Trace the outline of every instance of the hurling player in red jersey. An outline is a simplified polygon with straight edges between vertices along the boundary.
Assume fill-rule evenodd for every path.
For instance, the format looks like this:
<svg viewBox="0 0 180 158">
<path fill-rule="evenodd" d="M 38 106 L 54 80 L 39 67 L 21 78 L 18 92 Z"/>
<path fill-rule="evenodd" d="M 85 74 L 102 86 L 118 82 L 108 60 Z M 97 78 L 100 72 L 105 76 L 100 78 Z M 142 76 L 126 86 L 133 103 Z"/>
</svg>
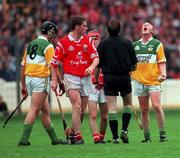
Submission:
<svg viewBox="0 0 180 158">
<path fill-rule="evenodd" d="M 89 94 L 92 90 L 91 85 L 91 80 L 90 76 L 92 72 L 99 63 L 99 59 L 97 51 L 94 45 L 92 40 L 89 36 L 85 34 L 87 30 L 87 23 L 84 17 L 80 16 L 76 16 L 72 18 L 71 25 L 71 32 L 59 40 L 56 47 L 54 56 L 51 63 L 52 77 L 51 86 L 52 90 L 56 91 L 58 83 L 58 80 L 61 84 L 61 79 L 58 77 L 57 72 L 58 65 L 61 61 L 63 66 L 64 76 L 63 74 L 65 84 L 66 92 L 69 98 L 72 105 L 72 127 L 74 131 L 75 144 L 85 144 L 81 132 L 81 122 L 85 111 L 87 106 L 88 98 Z"/>
<path fill-rule="evenodd" d="M 90 126 L 92 131 L 94 141 L 95 145 L 97 143 L 106 143 L 104 140 L 105 134 L 107 127 L 108 108 L 104 92 L 103 83 L 103 75 L 100 69 L 98 68 L 96 68 L 91 75 L 92 83 L 92 87 L 93 91 L 89 95 L 88 107 L 89 113 Z M 94 45 L 97 47 L 100 41 L 99 33 L 95 30 L 91 30 L 93 31 L 89 31 L 88 34 L 93 40 L 94 41 Z M 100 132 L 98 129 L 96 120 L 97 116 L 98 109 L 97 108 L 97 104 L 99 104 L 100 116 L 101 116 L 100 125 Z"/>
</svg>

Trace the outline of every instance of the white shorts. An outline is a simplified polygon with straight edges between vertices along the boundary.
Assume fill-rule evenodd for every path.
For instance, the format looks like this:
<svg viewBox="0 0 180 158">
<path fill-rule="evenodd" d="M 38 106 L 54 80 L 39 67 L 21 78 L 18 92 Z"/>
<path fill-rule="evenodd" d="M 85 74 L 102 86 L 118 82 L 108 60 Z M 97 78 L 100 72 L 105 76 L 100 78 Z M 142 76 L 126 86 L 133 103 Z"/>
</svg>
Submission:
<svg viewBox="0 0 180 158">
<path fill-rule="evenodd" d="M 67 92 L 69 91 L 67 90 L 74 89 L 75 89 L 79 91 L 82 97 L 83 96 L 89 96 L 89 95 L 92 91 L 91 83 L 91 79 L 90 76 L 81 77 L 69 74 L 64 74 L 64 80 L 66 91 Z"/>
<path fill-rule="evenodd" d="M 89 101 L 95 102 L 98 103 L 105 103 L 106 102 L 106 98 L 104 93 L 104 89 L 103 88 L 99 90 L 94 87 L 96 86 L 92 84 L 92 91 L 93 89 L 92 93 L 89 94 Z"/>
<path fill-rule="evenodd" d="M 133 80 L 133 84 L 134 94 L 136 96 L 149 96 L 149 93 L 154 92 L 161 92 L 162 91 L 161 86 L 162 85 L 156 85 L 148 86 L 144 85 L 141 83 L 135 80 Z"/>
<path fill-rule="evenodd" d="M 36 77 L 26 76 L 26 77 L 25 79 L 28 92 L 28 95 L 31 96 L 32 96 L 32 93 L 35 92 L 45 92 L 49 93 L 50 89 L 50 81 L 49 77 L 45 78 L 40 78 Z"/>
</svg>

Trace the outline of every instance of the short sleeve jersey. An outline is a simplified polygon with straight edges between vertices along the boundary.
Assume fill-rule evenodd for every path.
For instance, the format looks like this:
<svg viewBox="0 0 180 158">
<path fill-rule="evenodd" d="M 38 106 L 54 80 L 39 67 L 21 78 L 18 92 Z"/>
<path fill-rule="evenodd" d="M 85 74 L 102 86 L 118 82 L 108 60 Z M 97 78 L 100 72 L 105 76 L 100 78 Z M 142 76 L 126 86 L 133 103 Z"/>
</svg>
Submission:
<svg viewBox="0 0 180 158">
<path fill-rule="evenodd" d="M 159 40 L 152 38 L 145 44 L 144 43 L 143 45 L 142 40 L 137 41 L 133 43 L 134 48 L 138 62 L 136 71 L 133 71 L 132 74 L 132 79 L 136 80 L 145 85 L 159 85 L 160 83 L 157 79 L 160 74 L 159 68 L 158 67 L 158 63 L 165 62 L 166 62 L 165 54 L 164 53 L 164 49 L 162 44 Z"/>
<path fill-rule="evenodd" d="M 75 41 L 73 37 L 69 34 L 59 40 L 55 50 L 55 54 L 52 61 L 52 66 L 57 67 L 60 61 L 61 63 L 62 61 L 64 73 L 70 74 L 82 77 L 85 75 L 85 71 L 91 64 L 93 60 L 93 59 L 98 57 L 98 54 L 96 48 L 95 48 L 91 38 L 88 37 L 90 36 L 85 35 L 81 36 L 81 38 L 77 41 Z"/>
<path fill-rule="evenodd" d="M 52 44 L 43 36 L 39 36 L 38 38 L 29 43 L 23 57 L 23 61 L 22 59 L 21 65 L 25 66 L 25 75 L 31 76 L 34 77 L 41 77 L 39 78 L 48 77 L 50 74 L 50 65 L 52 58 L 54 54 L 54 48 Z"/>
</svg>

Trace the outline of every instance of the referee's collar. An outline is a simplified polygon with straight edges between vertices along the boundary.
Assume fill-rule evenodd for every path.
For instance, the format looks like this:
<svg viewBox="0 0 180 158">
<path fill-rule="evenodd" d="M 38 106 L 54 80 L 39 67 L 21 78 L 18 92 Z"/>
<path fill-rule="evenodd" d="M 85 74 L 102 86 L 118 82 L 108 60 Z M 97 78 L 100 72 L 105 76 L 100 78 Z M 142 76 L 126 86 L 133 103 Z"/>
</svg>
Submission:
<svg viewBox="0 0 180 158">
<path fill-rule="evenodd" d="M 45 36 L 41 35 L 37 37 L 39 38 L 37 39 L 43 39 L 48 41 L 48 40 Z"/>
</svg>

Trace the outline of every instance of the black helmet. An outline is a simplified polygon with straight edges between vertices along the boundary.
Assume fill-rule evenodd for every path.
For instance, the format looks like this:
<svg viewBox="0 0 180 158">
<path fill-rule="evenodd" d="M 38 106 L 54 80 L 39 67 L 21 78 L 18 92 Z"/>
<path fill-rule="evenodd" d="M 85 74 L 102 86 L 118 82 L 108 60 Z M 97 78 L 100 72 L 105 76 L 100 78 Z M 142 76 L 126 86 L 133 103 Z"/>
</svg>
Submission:
<svg viewBox="0 0 180 158">
<path fill-rule="evenodd" d="M 41 31 L 43 34 L 47 34 L 51 39 L 55 38 L 56 35 L 58 31 L 57 27 L 54 23 L 49 21 L 45 21 L 42 25 Z"/>
</svg>

